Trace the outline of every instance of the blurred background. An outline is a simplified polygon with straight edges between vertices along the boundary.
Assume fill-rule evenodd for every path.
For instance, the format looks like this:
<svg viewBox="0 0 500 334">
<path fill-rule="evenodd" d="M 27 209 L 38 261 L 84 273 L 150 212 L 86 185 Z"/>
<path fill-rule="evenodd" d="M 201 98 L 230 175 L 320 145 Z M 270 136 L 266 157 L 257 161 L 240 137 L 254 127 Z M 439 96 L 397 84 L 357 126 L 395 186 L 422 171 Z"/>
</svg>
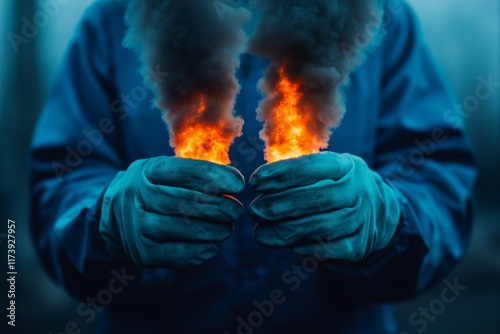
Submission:
<svg viewBox="0 0 500 334">
<path fill-rule="evenodd" d="M 15 333 L 57 333 L 64 330 L 66 322 L 76 317 L 75 310 L 79 302 L 69 297 L 49 280 L 39 263 L 31 243 L 29 231 L 29 203 L 27 193 L 27 154 L 33 128 L 70 39 L 82 13 L 93 0 L 73 0 L 61 5 L 57 13 L 41 26 L 35 36 L 19 46 L 19 52 L 15 52 L 7 35 L 12 32 L 19 34 L 23 24 L 22 17 L 32 18 L 47 0 L 0 0 L 0 213 L 1 217 L 0 240 L 0 254 L 6 254 L 5 229 L 8 218 L 17 221 L 17 325 Z M 456 276 L 460 284 L 469 287 L 427 326 L 426 333 L 500 333 L 500 88 L 467 119 L 468 130 L 477 151 L 480 173 L 476 192 L 477 208 L 471 245 L 467 257 L 449 276 L 451 282 Z M 430 48 L 455 91 L 460 102 L 474 93 L 480 75 L 500 82 L 500 0 L 411 0 L 410 2 L 420 17 L 423 31 Z M 399 304 L 397 308 L 404 333 L 416 333 L 420 326 L 412 326 L 409 317 L 421 307 L 427 307 L 439 298 L 444 285 L 440 284 L 415 300 Z M 2 310 L 4 304 L 5 278 L 1 278 Z M 93 333 L 92 323 L 81 333 Z M 5 317 L 2 312 L 1 320 L 4 326 Z"/>
</svg>

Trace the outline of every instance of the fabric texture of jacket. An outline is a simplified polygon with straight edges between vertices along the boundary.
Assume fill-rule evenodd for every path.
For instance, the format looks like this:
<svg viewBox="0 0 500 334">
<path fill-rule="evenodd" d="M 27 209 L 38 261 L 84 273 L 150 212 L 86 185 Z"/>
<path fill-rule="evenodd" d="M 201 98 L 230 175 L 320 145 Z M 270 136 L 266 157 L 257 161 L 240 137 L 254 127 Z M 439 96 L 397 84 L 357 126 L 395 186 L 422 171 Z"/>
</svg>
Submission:
<svg viewBox="0 0 500 334">
<path fill-rule="evenodd" d="M 122 0 L 96 1 L 86 13 L 71 44 L 52 93 L 41 116 L 33 139 L 31 166 L 32 232 L 37 251 L 50 276 L 70 293 L 83 301 L 77 309 L 79 327 L 83 330 L 98 312 L 85 304 L 88 296 L 107 303 L 100 326 L 101 333 L 333 333 L 396 333 L 397 325 L 390 303 L 415 296 L 447 275 L 466 251 L 472 222 L 471 194 L 476 175 L 473 156 L 466 138 L 460 114 L 452 112 L 454 101 L 429 55 L 413 12 L 405 3 L 387 10 L 386 33 L 380 45 L 351 77 L 351 83 L 346 90 L 346 117 L 331 138 L 329 151 L 350 153 L 361 157 L 397 191 L 401 209 L 398 240 L 373 261 L 352 265 L 328 263 L 294 255 L 288 250 L 265 249 L 252 239 L 254 224 L 246 213 L 235 225 L 234 235 L 219 246 L 221 254 L 202 265 L 184 270 L 142 269 L 129 264 L 113 263 L 98 230 L 99 214 L 98 199 L 114 176 L 135 160 L 173 154 L 166 126 L 159 111 L 152 107 L 153 94 L 138 71 L 140 65 L 137 54 L 121 45 L 126 29 L 124 22 L 125 4 Z M 245 120 L 244 133 L 231 147 L 232 164 L 241 170 L 247 180 L 253 171 L 263 164 L 263 144 L 257 135 L 262 126 L 256 119 L 255 111 L 261 96 L 256 86 L 267 64 L 264 60 L 244 54 L 238 76 L 242 88 L 234 108 Z M 247 207 L 256 195 L 248 189 L 237 198 Z M 283 303 L 270 305 L 264 302 L 281 291 Z M 160 78 L 162 69 L 150 69 Z"/>
</svg>

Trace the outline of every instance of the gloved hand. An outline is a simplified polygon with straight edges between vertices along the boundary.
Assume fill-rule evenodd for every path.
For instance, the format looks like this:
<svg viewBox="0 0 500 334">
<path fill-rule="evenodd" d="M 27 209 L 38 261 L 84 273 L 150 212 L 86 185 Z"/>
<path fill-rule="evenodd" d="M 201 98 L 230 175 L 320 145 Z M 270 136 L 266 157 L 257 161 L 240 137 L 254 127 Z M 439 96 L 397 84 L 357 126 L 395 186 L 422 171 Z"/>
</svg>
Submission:
<svg viewBox="0 0 500 334">
<path fill-rule="evenodd" d="M 400 211 L 395 192 L 385 184 L 379 175 L 371 170 L 361 158 L 348 154 L 338 154 L 330 152 L 325 152 L 277 162 L 262 166 L 254 172 L 249 183 L 254 192 L 264 193 L 253 201 L 250 207 L 250 216 L 258 223 L 254 231 L 254 238 L 261 245 L 271 247 L 290 247 L 294 253 L 307 256 L 314 255 L 321 239 L 322 247 L 321 257 L 336 260 L 345 260 L 351 262 L 358 262 L 368 257 L 372 252 L 383 249 L 389 244 L 395 232 L 400 216 Z"/>
<path fill-rule="evenodd" d="M 131 164 L 127 170 L 120 172 L 110 184 L 103 197 L 100 224 L 100 233 L 107 244 L 108 248 L 117 260 L 132 261 L 140 267 L 182 268 L 200 264 L 218 254 L 218 249 L 215 244 L 229 238 L 233 230 L 233 222 L 239 218 L 244 210 L 242 204 L 228 195 L 240 193 L 244 190 L 244 177 L 234 168 L 201 161 L 170 157 L 161 157 L 144 160 L 139 160 Z"/>
</svg>

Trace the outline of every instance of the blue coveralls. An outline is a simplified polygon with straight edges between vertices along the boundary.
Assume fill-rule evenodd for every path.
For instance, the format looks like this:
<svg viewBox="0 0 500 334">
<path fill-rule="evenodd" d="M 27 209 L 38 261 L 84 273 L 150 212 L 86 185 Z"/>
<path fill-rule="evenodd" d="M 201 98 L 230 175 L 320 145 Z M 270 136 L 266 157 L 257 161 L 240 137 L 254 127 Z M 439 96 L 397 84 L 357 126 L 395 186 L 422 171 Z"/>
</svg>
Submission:
<svg viewBox="0 0 500 334">
<path fill-rule="evenodd" d="M 397 325 L 390 302 L 412 297 L 446 276 L 466 251 L 472 222 L 471 195 L 476 175 L 474 161 L 459 113 L 452 111 L 454 103 L 425 46 L 415 16 L 406 4 L 388 12 L 386 34 L 381 44 L 352 76 L 351 85 L 346 89 L 347 113 L 340 127 L 332 136 L 329 150 L 354 154 L 361 157 L 397 190 L 401 208 L 400 237 L 376 262 L 356 265 L 318 263 L 293 254 L 288 250 L 265 249 L 252 239 L 253 223 L 247 213 L 236 223 L 233 236 L 220 245 L 220 255 L 198 267 L 180 270 L 144 269 L 112 262 L 98 231 L 99 209 L 96 204 L 108 183 L 134 160 L 172 154 L 166 127 L 158 110 L 152 107 L 153 95 L 138 72 L 140 65 L 137 54 L 123 47 L 125 1 L 109 0 L 96 2 L 87 12 L 70 46 L 55 86 L 41 116 L 33 139 L 31 167 L 32 229 L 37 251 L 50 276 L 70 293 L 83 301 L 75 311 L 75 318 L 83 333 L 97 311 L 86 305 L 85 298 L 98 296 L 102 301 L 111 295 L 99 291 L 114 289 L 99 329 L 104 333 L 239 333 L 263 333 L 397 333 Z M 256 87 L 266 65 L 266 61 L 244 54 L 238 76 L 242 86 L 235 109 L 245 120 L 244 133 L 231 148 L 230 157 L 247 179 L 263 162 L 262 142 L 257 137 L 262 125 L 256 119 L 255 110 L 261 97 Z M 259 306 L 275 290 L 281 290 L 287 301 L 274 307 L 271 317 Z M 238 199 L 247 207 L 255 195 L 248 188 Z"/>
</svg>

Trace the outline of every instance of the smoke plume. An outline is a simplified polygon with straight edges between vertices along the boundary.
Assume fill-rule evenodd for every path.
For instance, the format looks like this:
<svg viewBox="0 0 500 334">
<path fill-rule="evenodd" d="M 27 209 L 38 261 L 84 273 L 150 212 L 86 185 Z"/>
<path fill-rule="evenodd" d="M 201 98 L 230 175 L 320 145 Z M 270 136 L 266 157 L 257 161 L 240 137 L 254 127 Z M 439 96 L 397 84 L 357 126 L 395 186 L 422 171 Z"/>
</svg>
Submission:
<svg viewBox="0 0 500 334">
<path fill-rule="evenodd" d="M 249 52 L 269 59 L 271 63 L 259 85 L 265 96 L 257 111 L 259 119 L 265 123 L 261 136 L 266 143 L 266 160 L 271 161 L 316 152 L 321 148 L 327 148 L 332 129 L 338 126 L 344 114 L 344 101 L 341 88 L 348 83 L 349 74 L 364 60 L 366 51 L 378 41 L 381 32 L 382 8 L 382 0 L 253 0 L 250 7 L 259 17 L 259 22 L 249 42 Z M 304 123 L 305 129 L 295 128 L 296 123 Z M 287 113 L 288 122 L 282 117 L 281 113 Z M 296 109 L 298 114 L 294 116 L 292 109 Z"/>
<path fill-rule="evenodd" d="M 158 68 L 169 75 L 160 82 L 156 82 L 158 99 L 157 104 L 164 112 L 164 117 L 169 126 L 171 146 L 175 148 L 176 155 L 190 158 L 203 159 L 221 163 L 229 163 L 228 150 L 234 138 L 241 135 L 243 120 L 234 116 L 235 97 L 240 88 L 235 76 L 236 69 L 239 65 L 239 54 L 245 48 L 246 38 L 242 27 L 251 17 L 250 11 L 241 7 L 223 11 L 223 17 L 211 0 L 130 0 L 126 18 L 129 29 L 124 44 L 138 51 L 144 66 L 143 73 L 147 73 L 147 68 Z"/>
</svg>

